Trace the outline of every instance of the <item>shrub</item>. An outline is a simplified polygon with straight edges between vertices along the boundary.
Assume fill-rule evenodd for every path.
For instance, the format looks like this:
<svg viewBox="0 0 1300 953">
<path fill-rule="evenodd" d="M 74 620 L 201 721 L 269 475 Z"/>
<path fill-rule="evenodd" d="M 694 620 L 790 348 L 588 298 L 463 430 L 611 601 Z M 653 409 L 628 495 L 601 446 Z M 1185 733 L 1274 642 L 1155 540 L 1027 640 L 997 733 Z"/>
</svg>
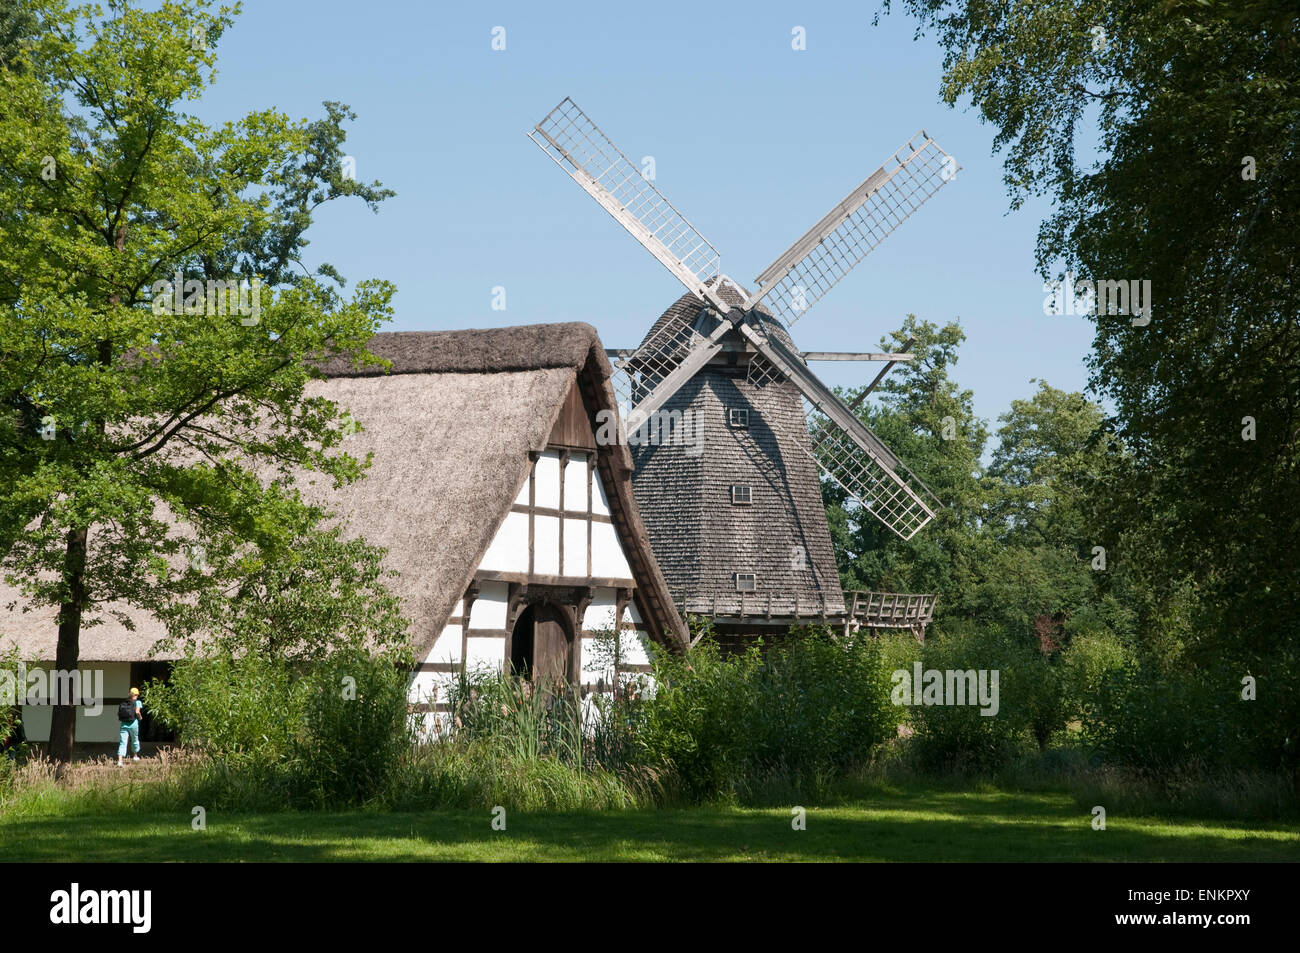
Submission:
<svg viewBox="0 0 1300 953">
<path fill-rule="evenodd" d="M 22 681 L 19 677 L 22 672 L 17 651 L 10 649 L 0 654 L 0 795 L 11 789 L 14 781 L 17 765 L 26 752 L 26 746 L 22 741 L 20 698 Z M 13 697 L 8 697 L 10 685 L 13 689 Z"/>
<path fill-rule="evenodd" d="M 924 770 L 985 773 L 999 770 L 1027 748 L 1031 726 L 1042 732 L 1045 723 L 1055 725 L 1058 715 L 1053 708 L 1053 678 L 1041 653 L 998 630 L 981 630 L 971 625 L 956 624 L 928 639 L 921 659 L 924 670 L 985 670 L 998 675 L 998 706 L 996 714 L 984 715 L 979 705 L 923 705 L 912 699 L 912 718 L 915 725 L 913 748 Z"/>
<path fill-rule="evenodd" d="M 1107 672 L 1083 702 L 1085 740 L 1108 760 L 1127 767 L 1144 777 L 1172 779 L 1188 771 L 1217 770 L 1256 767 L 1276 767 L 1258 745 L 1259 733 L 1254 719 L 1262 710 L 1242 700 L 1240 674 L 1233 666 L 1219 665 L 1211 669 L 1160 671 L 1153 664 L 1130 661 Z"/>
<path fill-rule="evenodd" d="M 162 724 L 175 731 L 180 740 L 230 764 L 251 762 L 270 763 L 285 758 L 303 717 L 303 684 L 288 665 L 279 660 L 254 657 L 202 656 L 192 654 L 174 664 L 169 683 L 151 682 L 143 687 L 143 701 Z"/>
<path fill-rule="evenodd" d="M 734 793 L 736 779 L 744 772 L 749 739 L 759 705 L 753 686 L 762 663 L 759 647 L 751 646 L 743 653 L 727 656 L 711 638 L 706 637 L 682 657 L 659 651 L 654 656 L 655 697 L 647 706 L 642 748 L 645 761 L 671 768 L 678 795 L 688 800 L 705 800 Z"/>
<path fill-rule="evenodd" d="M 1061 658 L 1062 691 L 1066 717 L 1070 719 L 1082 719 L 1086 706 L 1104 690 L 1109 678 L 1132 662 L 1132 654 L 1119 638 L 1105 632 L 1095 634 L 1075 635 Z"/>
<path fill-rule="evenodd" d="M 181 741 L 209 756 L 204 783 L 216 801 L 247 804 L 250 798 L 263 806 L 318 806 L 359 803 L 381 797 L 396 768 L 408 755 L 413 742 L 407 710 L 405 673 L 389 655 L 372 655 L 360 649 L 342 649 L 304 669 L 276 659 L 189 656 L 174 665 L 169 683 L 152 682 L 145 686 L 145 702 L 162 723 L 174 729 Z"/>
<path fill-rule="evenodd" d="M 415 741 L 407 706 L 407 675 L 388 655 L 373 655 L 361 649 L 340 650 L 313 667 L 305 680 L 303 723 L 292 744 L 292 763 L 298 798 L 309 804 L 331 805 L 363 803 L 384 796 L 401 763 L 407 758 Z"/>
<path fill-rule="evenodd" d="M 868 636 L 836 640 L 827 629 L 802 629 L 771 647 L 765 657 L 756 645 L 741 654 L 725 655 L 707 637 L 683 658 L 660 654 L 655 661 L 656 695 L 645 707 L 645 762 L 669 767 L 679 795 L 691 800 L 737 797 L 747 800 L 824 795 L 831 781 L 870 756 L 871 750 L 895 733 L 901 713 L 889 703 L 889 681 L 880 645 Z"/>
<path fill-rule="evenodd" d="M 821 796 L 832 778 L 867 760 L 873 748 L 895 734 L 902 714 L 890 701 L 890 680 L 881 646 L 867 634 L 835 641 L 826 629 L 805 630 L 771 648 L 758 675 L 755 710 L 752 714 L 753 748 L 750 754 L 750 784 L 761 783 L 765 775 L 785 776 L 798 790 Z"/>
</svg>

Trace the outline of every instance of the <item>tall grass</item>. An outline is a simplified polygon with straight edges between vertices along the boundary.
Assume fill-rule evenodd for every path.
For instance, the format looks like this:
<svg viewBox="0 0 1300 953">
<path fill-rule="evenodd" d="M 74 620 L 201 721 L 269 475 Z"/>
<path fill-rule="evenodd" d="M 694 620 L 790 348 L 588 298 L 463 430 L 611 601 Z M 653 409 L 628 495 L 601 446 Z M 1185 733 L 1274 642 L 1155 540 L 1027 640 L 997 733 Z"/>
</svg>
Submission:
<svg viewBox="0 0 1300 953">
<path fill-rule="evenodd" d="M 60 771 L 54 762 L 44 757 L 31 758 L 15 768 L 8 787 L 0 797 L 0 815 L 8 819 L 84 815 L 108 815 L 138 812 L 163 812 L 177 810 L 188 801 L 190 805 L 204 803 L 192 799 L 196 781 L 208 760 L 196 752 L 180 749 L 167 749 L 142 770 L 135 765 L 128 769 L 116 769 L 114 761 L 107 758 L 74 764 L 70 770 Z"/>
<path fill-rule="evenodd" d="M 459 792 L 470 802 L 481 803 L 483 790 L 499 791 L 496 802 L 532 803 L 523 783 L 532 778 L 545 803 L 598 808 L 644 804 L 663 799 L 662 766 L 649 759 L 641 738 L 646 708 L 634 681 L 624 683 L 616 695 L 582 695 L 577 688 L 562 681 L 532 682 L 490 671 L 460 672 L 449 693 L 450 720 L 454 728 L 447 736 L 417 752 L 412 771 L 416 791 Z"/>
<path fill-rule="evenodd" d="M 1062 660 L 1059 679 L 1035 682 L 1046 663 L 1005 642 L 962 631 L 921 647 L 908 640 L 845 639 L 810 629 L 767 649 L 727 655 L 706 637 L 686 656 L 655 655 L 653 677 L 624 683 L 614 695 L 586 695 L 563 683 L 536 684 L 499 673 L 462 673 L 449 692 L 449 733 L 416 742 L 409 731 L 404 679 L 388 664 L 339 654 L 306 680 L 274 668 L 258 674 L 241 666 L 184 669 L 169 695 L 156 695 L 162 713 L 200 712 L 186 739 L 194 745 L 118 772 L 108 762 L 78 766 L 60 782 L 48 761 L 32 761 L 0 777 L 0 813 L 17 817 L 209 810 L 252 812 L 346 807 L 381 810 L 610 810 L 668 804 L 726 802 L 759 805 L 828 803 L 880 784 L 1069 791 L 1083 808 L 1101 804 L 1111 811 L 1268 819 L 1296 815 L 1298 802 L 1284 770 L 1195 758 L 1196 723 L 1215 720 L 1203 711 L 1180 715 L 1169 697 L 1188 707 L 1203 687 L 1194 684 L 1167 698 L 1130 691 L 1096 702 L 1124 668 L 1094 646 Z M 891 704 L 890 672 L 918 661 L 935 668 L 987 667 L 1003 670 L 1002 707 L 995 719 L 972 708 L 908 708 Z M 1035 718 L 1050 713 L 1050 745 L 1035 745 Z M 287 722 L 264 732 L 257 721 L 269 713 Z M 1066 700 L 1040 701 L 1044 685 Z M 1157 743 L 1178 757 L 1156 759 Z M 1108 745 L 1092 744 L 1102 726 Z M 1119 745 L 1132 736 L 1145 747 Z M 356 689 L 341 696 L 340 681 Z"/>
</svg>

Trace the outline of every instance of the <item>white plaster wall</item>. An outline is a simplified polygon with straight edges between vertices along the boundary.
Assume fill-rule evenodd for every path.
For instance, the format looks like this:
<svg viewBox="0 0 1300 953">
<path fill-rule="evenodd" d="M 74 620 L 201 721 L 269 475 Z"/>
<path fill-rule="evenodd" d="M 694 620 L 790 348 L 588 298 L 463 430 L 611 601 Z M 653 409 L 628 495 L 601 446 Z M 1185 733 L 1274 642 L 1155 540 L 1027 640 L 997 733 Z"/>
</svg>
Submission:
<svg viewBox="0 0 1300 953">
<path fill-rule="evenodd" d="M 621 634 L 620 653 L 623 664 L 649 664 L 649 657 L 645 642 L 646 636 L 629 627 L 629 623 L 639 622 L 639 618 L 634 601 L 625 606 L 623 621 L 624 627 Z M 583 630 L 589 632 L 611 628 L 616 610 L 617 590 L 611 587 L 599 587 L 584 615 Z M 612 675 L 612 664 L 607 670 L 605 661 L 597 661 L 594 639 L 587 638 L 583 640 L 582 661 L 582 682 L 593 682 L 602 677 L 609 679 Z"/>
<path fill-rule="evenodd" d="M 597 587 L 592 601 L 588 606 L 584 615 L 582 626 L 585 631 L 612 628 L 616 606 L 616 590 L 610 587 Z"/>
<path fill-rule="evenodd" d="M 559 542 L 560 520 L 555 517 L 536 515 L 534 519 L 534 573 L 544 575 L 560 575 L 559 556 Z M 527 544 L 525 539 L 525 560 L 527 551 Z M 585 540 L 584 542 L 584 563 L 585 561 Z"/>
<path fill-rule="evenodd" d="M 561 478 L 559 455 L 559 451 L 544 451 L 535 464 L 534 477 L 536 489 L 534 501 L 536 506 L 544 508 L 559 509 L 560 482 Z"/>
<path fill-rule="evenodd" d="M 470 637 L 467 641 L 466 666 L 470 673 L 487 669 L 499 671 L 504 670 L 504 654 L 505 638 Z"/>
<path fill-rule="evenodd" d="M 597 658 L 596 651 L 596 640 L 590 639 L 584 639 L 582 644 L 581 675 L 580 682 L 585 683 L 594 683 L 599 679 L 604 678 L 608 684 L 612 679 L 613 667 L 612 662 L 606 659 Z"/>
<path fill-rule="evenodd" d="M 454 673 L 438 672 L 415 672 L 408 685 L 408 701 L 415 704 L 446 702 L 448 698 L 448 691 L 455 679 Z M 428 663 L 458 663 L 462 661 L 462 628 L 458 625 L 448 625 L 422 662 Z M 458 602 L 453 613 L 459 615 L 463 610 L 463 602 Z"/>
<path fill-rule="evenodd" d="M 480 569 L 509 572 L 528 572 L 528 545 L 529 535 L 527 514 L 509 512 L 498 530 L 483 559 Z"/>
<path fill-rule="evenodd" d="M 650 660 L 645 645 L 645 636 L 641 633 L 631 629 L 624 629 L 621 634 L 621 657 L 623 663 L 635 665 L 648 664 Z"/>
<path fill-rule="evenodd" d="M 609 523 L 593 523 L 592 532 L 592 575 L 597 578 L 632 579 L 632 573 L 622 549 L 615 527 Z"/>
<path fill-rule="evenodd" d="M 119 723 L 117 719 L 116 704 L 103 701 L 98 715 L 87 714 L 85 706 L 76 709 L 76 740 L 87 742 L 115 742 L 119 740 Z M 94 679 L 101 679 L 103 698 L 124 698 L 130 689 L 130 662 L 91 662 L 83 665 L 83 688 L 89 692 L 92 682 L 87 680 L 87 674 L 95 672 Z M 42 704 L 22 705 L 23 728 L 28 741 L 48 743 L 53 711 L 52 705 Z M 29 666 L 50 671 L 54 668 L 51 661 Z"/>
<path fill-rule="evenodd" d="M 447 625 L 443 630 L 423 662 L 460 662 L 462 658 L 462 627 L 458 625 Z"/>
<path fill-rule="evenodd" d="M 593 474 L 593 491 L 592 512 L 596 514 L 609 516 L 610 512 L 607 498 L 600 475 L 599 468 Z"/>
<path fill-rule="evenodd" d="M 624 631 L 623 636 L 622 649 L 625 660 L 629 664 L 647 664 L 649 659 L 645 643 L 648 637 L 643 633 L 629 628 Z M 625 624 L 630 623 L 640 626 L 644 621 L 634 599 L 628 605 L 624 616 Z"/>
<path fill-rule="evenodd" d="M 587 454 L 573 453 L 564 469 L 564 511 L 569 512 L 577 512 L 585 514 L 588 510 L 588 473 Z"/>
<path fill-rule="evenodd" d="M 456 674 L 449 672 L 416 672 L 408 685 L 408 701 L 413 704 L 435 704 L 449 702 L 450 692 L 456 681 Z"/>
<path fill-rule="evenodd" d="M 545 451 L 538 457 L 531 478 L 535 506 L 545 509 L 559 509 L 562 483 L 564 492 L 564 514 L 574 514 L 567 519 L 535 514 L 533 521 L 533 572 L 540 575 L 587 576 L 587 529 L 585 517 L 588 511 L 598 515 L 609 515 L 608 501 L 597 470 L 588 470 L 588 454 L 572 453 L 566 465 L 561 469 L 559 451 Z M 529 530 L 527 514 L 511 512 L 506 517 L 489 547 L 480 566 L 483 570 L 522 573 L 528 573 Z M 613 524 L 597 523 L 592 526 L 592 576 L 632 580 L 632 573 Z M 527 484 L 519 493 L 516 503 L 526 504 L 530 498 Z M 564 541 L 563 564 L 560 555 L 561 533 Z M 583 519 L 573 518 L 582 513 Z"/>
<path fill-rule="evenodd" d="M 479 595 L 472 605 L 469 626 L 474 629 L 504 629 L 506 625 L 508 594 L 508 582 L 483 582 L 480 587 Z"/>
<path fill-rule="evenodd" d="M 571 576 L 587 576 L 587 523 L 585 519 L 566 518 L 563 522 L 564 526 L 564 563 L 562 575 Z"/>
</svg>

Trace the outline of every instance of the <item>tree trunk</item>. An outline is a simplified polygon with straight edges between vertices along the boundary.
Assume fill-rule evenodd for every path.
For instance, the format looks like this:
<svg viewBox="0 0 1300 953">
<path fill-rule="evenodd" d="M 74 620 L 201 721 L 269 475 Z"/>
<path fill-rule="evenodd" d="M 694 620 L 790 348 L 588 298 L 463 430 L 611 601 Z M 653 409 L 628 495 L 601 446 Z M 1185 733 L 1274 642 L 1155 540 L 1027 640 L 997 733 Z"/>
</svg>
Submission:
<svg viewBox="0 0 1300 953">
<path fill-rule="evenodd" d="M 79 639 L 83 612 L 86 602 L 85 577 L 88 549 L 88 527 L 70 529 L 67 534 L 64 567 L 66 597 L 60 608 L 55 668 L 59 671 L 72 672 L 79 667 Z M 60 704 L 53 707 L 48 754 L 57 763 L 59 775 L 72 758 L 75 745 L 76 706 L 70 704 Z M 107 369 L 112 363 L 112 340 L 106 339 L 99 342 L 97 352 L 98 362 Z M 121 223 L 115 231 L 113 247 L 121 254 L 125 248 L 126 223 Z M 120 302 L 120 295 L 115 291 L 109 298 L 110 308 L 116 308 Z M 106 421 L 102 419 L 96 422 L 101 438 L 106 431 Z"/>
<path fill-rule="evenodd" d="M 64 564 L 64 572 L 67 585 L 67 596 L 60 609 L 55 668 L 59 671 L 71 672 L 78 668 L 79 654 L 79 638 L 85 597 L 84 576 L 86 565 L 88 533 L 86 529 L 73 529 L 68 532 Z M 76 707 L 67 699 L 62 699 L 60 704 L 53 706 L 49 745 L 50 756 L 61 767 L 72 760 L 75 742 L 75 723 Z"/>
</svg>

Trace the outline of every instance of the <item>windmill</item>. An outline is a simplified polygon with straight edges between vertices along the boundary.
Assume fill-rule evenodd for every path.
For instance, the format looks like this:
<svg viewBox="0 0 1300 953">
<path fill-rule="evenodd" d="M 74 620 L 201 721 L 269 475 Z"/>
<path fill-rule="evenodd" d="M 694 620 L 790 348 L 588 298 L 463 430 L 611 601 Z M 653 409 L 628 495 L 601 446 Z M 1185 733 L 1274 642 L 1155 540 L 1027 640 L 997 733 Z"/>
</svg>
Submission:
<svg viewBox="0 0 1300 953">
<path fill-rule="evenodd" d="M 616 388 L 633 446 L 633 487 L 661 568 L 683 610 L 711 615 L 721 634 L 750 635 L 811 616 L 922 629 L 933 609 L 934 595 L 845 593 L 841 590 L 820 490 L 819 472 L 826 475 L 893 533 L 908 540 L 931 520 L 942 504 L 892 451 L 806 366 L 809 358 L 888 361 L 872 388 L 895 362 L 912 359 L 910 354 L 806 354 L 796 349 L 788 329 L 907 217 L 956 174 L 959 167 L 922 129 L 762 272 L 751 291 L 720 272 L 720 254 L 568 97 L 528 132 L 531 139 L 684 284 L 688 292 L 666 310 L 634 351 L 614 351 Z M 691 425 L 702 422 L 705 438 L 698 447 L 689 440 Z M 662 440 L 665 419 L 688 439 Z"/>
</svg>

